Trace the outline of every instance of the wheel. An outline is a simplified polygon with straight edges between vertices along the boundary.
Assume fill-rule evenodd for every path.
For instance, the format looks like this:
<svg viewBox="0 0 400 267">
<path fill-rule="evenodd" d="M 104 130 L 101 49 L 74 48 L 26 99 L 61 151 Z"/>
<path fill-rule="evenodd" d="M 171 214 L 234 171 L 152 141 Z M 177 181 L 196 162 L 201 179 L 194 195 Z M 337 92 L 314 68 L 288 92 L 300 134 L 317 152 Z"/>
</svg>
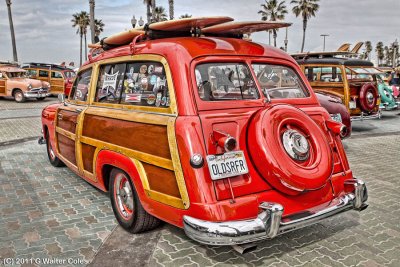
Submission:
<svg viewBox="0 0 400 267">
<path fill-rule="evenodd" d="M 37 97 L 36 99 L 40 101 L 44 100 L 46 97 Z"/>
<path fill-rule="evenodd" d="M 18 91 L 17 89 L 14 93 L 14 98 L 16 102 L 21 103 L 26 101 L 26 99 L 22 91 L 18 89 Z"/>
<path fill-rule="evenodd" d="M 156 218 L 146 212 L 141 204 L 136 191 L 128 175 L 119 169 L 114 168 L 111 172 L 109 185 L 111 202 L 115 217 L 122 227 L 129 232 L 134 233 L 138 233 L 150 230 L 155 228 L 159 225 L 160 221 Z"/>
<path fill-rule="evenodd" d="M 53 149 L 48 132 L 46 132 L 46 144 L 48 157 L 51 164 L 55 167 L 62 167 L 66 165 L 56 156 L 56 155 Z"/>
</svg>

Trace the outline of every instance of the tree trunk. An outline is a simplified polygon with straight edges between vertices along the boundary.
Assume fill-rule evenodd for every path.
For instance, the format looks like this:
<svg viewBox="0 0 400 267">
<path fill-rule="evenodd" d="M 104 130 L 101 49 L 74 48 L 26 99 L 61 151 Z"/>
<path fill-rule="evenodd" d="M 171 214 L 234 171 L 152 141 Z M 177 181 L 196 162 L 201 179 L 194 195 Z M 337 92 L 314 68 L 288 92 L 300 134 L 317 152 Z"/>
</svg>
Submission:
<svg viewBox="0 0 400 267">
<path fill-rule="evenodd" d="M 271 45 L 271 32 L 269 29 L 268 33 L 269 37 L 269 45 Z"/>
<path fill-rule="evenodd" d="M 274 28 L 273 33 L 274 43 L 274 47 L 276 47 L 276 40 L 277 36 L 277 32 Z"/>
<path fill-rule="evenodd" d="M 80 29 L 80 66 L 82 66 L 82 42 L 83 36 L 82 29 Z"/>
<path fill-rule="evenodd" d="M 8 13 L 10 29 L 12 42 L 13 56 L 13 60 L 16 62 L 18 62 L 17 52 L 16 45 L 14 29 L 12 17 L 11 6 L 11 0 L 6 0 L 7 7 L 8 9 Z"/>
<path fill-rule="evenodd" d="M 307 25 L 307 20 L 305 17 L 303 20 L 303 37 L 302 41 L 301 52 L 305 51 L 304 50 L 305 41 L 305 37 Z"/>
<path fill-rule="evenodd" d="M 151 19 L 153 23 L 155 20 L 155 12 L 156 4 L 156 0 L 151 0 L 151 6 L 152 14 Z"/>
<path fill-rule="evenodd" d="M 169 12 L 170 20 L 173 20 L 174 18 L 174 0 L 169 0 Z"/>
<path fill-rule="evenodd" d="M 151 15 L 150 6 L 151 6 L 149 2 L 148 1 L 146 5 L 147 11 L 147 15 L 146 13 L 147 17 L 147 23 L 150 24 L 151 20 Z"/>
<path fill-rule="evenodd" d="M 85 62 L 87 59 L 87 36 L 85 32 L 84 36 L 85 44 L 84 42 L 85 46 Z"/>
<path fill-rule="evenodd" d="M 91 38 L 91 42 L 94 43 L 95 43 L 95 14 L 94 16 L 95 8 L 95 0 L 89 0 L 90 8 L 90 22 Z"/>
</svg>

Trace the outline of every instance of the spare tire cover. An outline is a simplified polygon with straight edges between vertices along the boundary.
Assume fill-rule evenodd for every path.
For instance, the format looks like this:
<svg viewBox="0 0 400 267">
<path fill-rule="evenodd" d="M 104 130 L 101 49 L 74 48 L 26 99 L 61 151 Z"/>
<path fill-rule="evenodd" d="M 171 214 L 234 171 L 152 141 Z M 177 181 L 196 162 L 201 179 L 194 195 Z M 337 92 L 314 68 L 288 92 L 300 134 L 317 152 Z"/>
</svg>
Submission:
<svg viewBox="0 0 400 267">
<path fill-rule="evenodd" d="M 333 170 L 333 155 L 325 134 L 315 121 L 302 111 L 294 106 L 282 104 L 278 104 L 262 110 L 257 113 L 250 122 L 247 139 L 248 149 L 253 163 L 260 174 L 271 186 L 284 193 L 291 195 L 296 195 L 308 190 L 315 190 L 324 186 L 331 177 Z M 297 140 L 297 145 L 287 141 Z M 309 153 L 305 153 L 307 149 Z"/>
<path fill-rule="evenodd" d="M 371 83 L 366 83 L 361 87 L 360 92 L 360 99 L 359 97 L 361 109 L 366 112 L 370 112 L 373 110 L 377 103 L 378 99 L 378 95 L 376 87 Z"/>
</svg>

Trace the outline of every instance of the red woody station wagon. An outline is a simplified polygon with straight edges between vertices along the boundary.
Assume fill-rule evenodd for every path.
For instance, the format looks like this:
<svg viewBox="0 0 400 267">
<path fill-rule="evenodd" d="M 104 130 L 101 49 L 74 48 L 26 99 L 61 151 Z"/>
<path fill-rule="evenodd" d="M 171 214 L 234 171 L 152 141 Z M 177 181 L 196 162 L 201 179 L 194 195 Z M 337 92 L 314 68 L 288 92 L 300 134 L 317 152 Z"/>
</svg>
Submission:
<svg viewBox="0 0 400 267">
<path fill-rule="evenodd" d="M 280 50 L 242 39 L 243 34 L 280 27 L 287 27 L 287 23 L 255 22 L 232 22 L 230 17 L 213 17 L 209 18 L 194 18 L 150 24 L 143 29 L 135 29 L 108 37 L 100 44 L 95 44 L 89 60 L 79 71 L 68 99 L 45 108 L 42 113 L 43 133 L 41 143 L 46 143 L 50 163 L 58 167 L 65 164 L 78 175 L 97 188 L 109 192 L 114 213 L 121 226 L 134 234 L 156 227 L 161 220 L 182 228 L 189 237 L 201 243 L 215 245 L 239 245 L 272 238 L 280 234 L 313 224 L 321 220 L 349 210 L 364 210 L 367 206 L 367 190 L 363 181 L 353 176 L 340 137 L 346 129 L 341 123 L 334 121 L 320 105 L 307 80 L 294 59 Z"/>
</svg>

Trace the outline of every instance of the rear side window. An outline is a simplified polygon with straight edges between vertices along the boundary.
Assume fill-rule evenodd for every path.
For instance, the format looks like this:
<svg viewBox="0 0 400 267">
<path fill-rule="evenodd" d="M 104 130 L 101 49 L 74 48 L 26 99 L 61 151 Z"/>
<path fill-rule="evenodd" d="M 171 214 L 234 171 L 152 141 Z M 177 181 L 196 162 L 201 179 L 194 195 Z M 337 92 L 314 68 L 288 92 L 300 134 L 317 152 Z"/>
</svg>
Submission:
<svg viewBox="0 0 400 267">
<path fill-rule="evenodd" d="M 80 73 L 77 77 L 75 81 L 71 90 L 70 97 L 70 99 L 80 101 L 86 101 L 90 85 L 90 82 L 92 73 L 92 69 L 88 69 Z"/>
<path fill-rule="evenodd" d="M 300 78 L 294 70 L 290 68 L 285 66 L 265 64 L 253 64 L 252 66 L 258 81 L 264 94 L 274 99 L 295 98 L 304 98 L 309 96 L 309 93 Z"/>
<path fill-rule="evenodd" d="M 43 77 L 47 78 L 48 76 L 48 71 L 40 70 L 39 71 L 39 77 Z"/>
<path fill-rule="evenodd" d="M 200 64 L 195 68 L 196 81 L 199 95 L 202 100 L 209 101 L 237 100 L 250 99 L 258 99 L 259 97 L 258 91 L 256 85 L 246 64 L 240 63 L 207 63 L 205 64 Z"/>
<path fill-rule="evenodd" d="M 59 72 L 53 72 L 55 71 L 51 72 L 51 78 L 63 78 L 62 74 Z"/>
<path fill-rule="evenodd" d="M 114 64 L 103 65 L 100 70 L 95 101 L 97 102 L 119 104 L 141 106 L 169 107 L 170 102 L 167 79 L 164 67 L 160 62 L 147 61 L 145 62 L 129 62 Z"/>
</svg>

